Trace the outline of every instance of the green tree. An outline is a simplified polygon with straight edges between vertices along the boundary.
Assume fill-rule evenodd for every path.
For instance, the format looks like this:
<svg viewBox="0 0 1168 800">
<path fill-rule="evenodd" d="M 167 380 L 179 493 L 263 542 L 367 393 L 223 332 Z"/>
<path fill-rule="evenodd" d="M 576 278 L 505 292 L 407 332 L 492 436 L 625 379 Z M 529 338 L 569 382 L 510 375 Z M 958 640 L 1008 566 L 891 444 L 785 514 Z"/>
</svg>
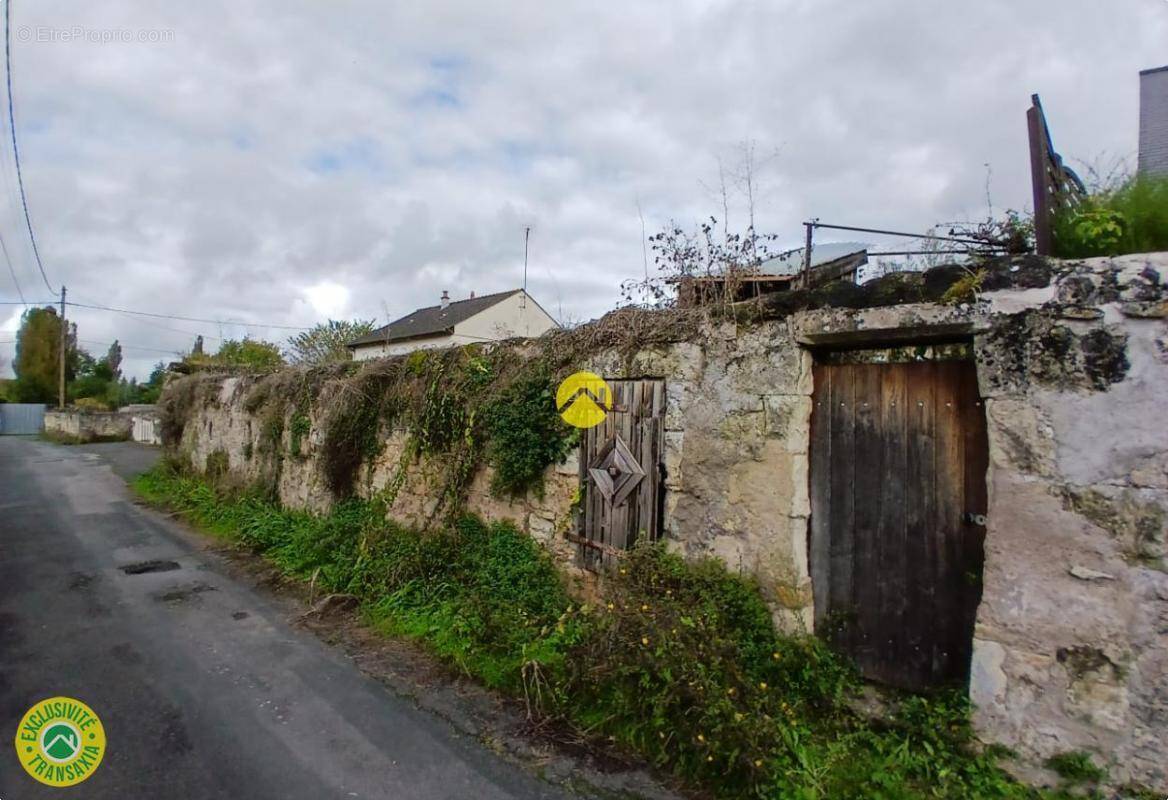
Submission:
<svg viewBox="0 0 1168 800">
<path fill-rule="evenodd" d="M 66 381 L 72 379 L 76 371 L 78 355 L 76 345 L 76 326 L 63 326 L 56 310 L 51 307 L 29 308 L 22 316 L 20 328 L 17 333 L 16 352 L 13 368 L 16 375 L 16 398 L 21 402 L 37 402 L 52 403 L 57 397 L 61 335 L 63 327 L 67 327 L 66 352 Z"/>
<path fill-rule="evenodd" d="M 311 366 L 348 361 L 352 359 L 352 354 L 346 345 L 355 339 L 371 333 L 374 328 L 374 321 L 357 319 L 346 321 L 329 319 L 327 323 L 320 323 L 310 330 L 302 332 L 288 339 L 287 350 L 291 364 Z"/>
<path fill-rule="evenodd" d="M 105 361 L 109 368 L 114 378 L 121 378 L 120 366 L 122 362 L 122 349 L 119 341 L 115 339 L 108 351 Z"/>
<path fill-rule="evenodd" d="M 95 360 L 88 353 L 81 351 L 78 357 L 78 366 L 75 379 L 69 383 L 67 395 L 71 401 L 82 399 L 98 400 L 108 405 L 111 392 L 111 386 L 117 386 L 113 374 L 105 360 Z"/>
<path fill-rule="evenodd" d="M 167 375 L 167 369 L 165 364 L 160 360 L 154 367 L 147 382 L 138 385 L 136 402 L 145 403 L 156 403 L 160 394 Z"/>
<path fill-rule="evenodd" d="M 273 369 L 283 366 L 285 362 L 278 345 L 262 340 L 246 338 L 238 340 L 224 340 L 217 353 L 209 357 L 204 356 L 200 357 L 193 353 L 185 360 L 196 365 L 240 366 L 256 369 Z"/>
</svg>

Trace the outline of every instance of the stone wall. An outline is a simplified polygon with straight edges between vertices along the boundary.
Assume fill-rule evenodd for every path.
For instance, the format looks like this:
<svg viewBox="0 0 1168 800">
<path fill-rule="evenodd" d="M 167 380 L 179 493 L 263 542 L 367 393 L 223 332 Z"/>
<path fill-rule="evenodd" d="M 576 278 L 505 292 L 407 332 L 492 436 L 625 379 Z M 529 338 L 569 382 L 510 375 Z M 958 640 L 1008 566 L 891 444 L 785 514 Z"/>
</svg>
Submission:
<svg viewBox="0 0 1168 800">
<path fill-rule="evenodd" d="M 130 440 L 132 425 L 132 414 L 125 412 L 104 412 L 68 409 L 46 411 L 44 422 L 45 433 L 81 442 Z"/>
<path fill-rule="evenodd" d="M 664 459 L 666 469 L 664 527 L 669 544 L 690 555 L 714 554 L 740 570 L 758 575 L 782 625 L 810 629 L 812 613 L 810 579 L 806 568 L 807 492 L 807 428 L 810 412 L 810 356 L 795 344 L 785 321 L 769 321 L 742 330 L 731 324 L 708 328 L 700 343 L 678 342 L 628 355 L 603 351 L 579 364 L 609 378 L 664 378 L 667 390 Z M 491 495 L 492 470 L 485 466 L 474 476 L 467 498 L 467 509 L 490 520 L 509 519 L 545 544 L 570 571 L 575 571 L 576 548 L 562 536 L 573 523 L 573 503 L 580 487 L 575 456 L 546 470 L 544 493 L 510 501 Z M 199 404 L 184 429 L 182 448 L 195 465 L 203 466 L 216 450 L 226 452 L 230 473 L 244 483 L 260 479 L 266 464 L 258 457 L 262 423 L 246 410 L 245 401 L 256 380 L 248 377 L 224 378 L 211 402 Z M 436 501 L 434 489 L 443 466 L 436 458 L 424 457 L 403 464 L 407 442 L 404 430 L 393 431 L 358 483 L 359 496 L 392 496 L 390 515 L 404 522 L 421 525 L 430 520 Z M 309 410 L 310 431 L 297 445 L 298 454 L 282 460 L 277 489 L 281 502 L 291 507 L 324 510 L 333 502 L 317 461 L 323 438 L 322 418 L 330 403 L 324 398 Z M 288 453 L 291 433 L 285 429 L 282 451 Z"/>
<path fill-rule="evenodd" d="M 858 347 L 964 338 L 974 341 L 980 392 L 985 399 L 990 454 L 986 557 L 971 673 L 976 728 L 983 739 L 1009 745 L 1031 768 L 1055 753 L 1085 749 L 1119 781 L 1134 780 L 1168 790 L 1168 575 L 1165 571 L 1165 522 L 1168 517 L 1168 355 L 1167 302 L 1161 277 L 1168 268 L 1168 254 L 1073 263 L 1030 261 L 998 265 L 983 276 L 978 295 L 956 306 L 907 301 L 940 297 L 935 276 L 892 276 L 873 288 L 828 287 L 814 296 L 777 296 L 746 322 L 707 320 L 695 336 L 631 353 L 601 351 L 577 365 L 610 378 L 663 378 L 666 384 L 664 532 L 670 546 L 690 556 L 713 554 L 735 569 L 757 576 L 780 624 L 792 630 L 812 627 L 813 592 L 808 567 L 808 447 L 815 348 Z M 232 474 L 245 480 L 259 477 L 258 446 L 261 424 L 243 406 L 253 378 L 226 378 L 209 402 L 198 405 L 184 430 L 182 447 L 197 466 L 223 450 Z M 572 523 L 572 503 L 578 491 L 577 465 L 549 467 L 546 494 L 509 503 L 491 496 L 489 468 L 474 476 L 468 508 L 489 518 L 512 518 L 572 568 L 575 549 L 562 535 Z M 432 485 L 441 463 L 404 460 L 405 436 L 392 434 L 360 484 L 362 495 L 391 489 L 393 517 L 424 524 L 433 508 Z M 289 506 L 322 509 L 332 502 L 317 465 L 326 397 L 310 410 L 311 430 L 280 471 L 278 494 Z M 948 283 L 964 272 L 950 269 Z"/>
<path fill-rule="evenodd" d="M 1060 752 L 1084 749 L 1109 766 L 1114 781 L 1135 780 L 1168 791 L 1168 582 L 1165 541 L 1168 495 L 1168 304 L 1160 277 L 1168 270 L 1168 257 L 1100 260 L 1078 267 L 1025 300 L 1048 308 L 1047 313 L 1022 312 L 981 338 L 980 390 L 985 397 L 991 454 L 984 590 L 975 633 L 971 688 L 978 729 L 1037 761 Z M 1018 298 L 990 296 L 994 310 L 1015 311 Z"/>
</svg>

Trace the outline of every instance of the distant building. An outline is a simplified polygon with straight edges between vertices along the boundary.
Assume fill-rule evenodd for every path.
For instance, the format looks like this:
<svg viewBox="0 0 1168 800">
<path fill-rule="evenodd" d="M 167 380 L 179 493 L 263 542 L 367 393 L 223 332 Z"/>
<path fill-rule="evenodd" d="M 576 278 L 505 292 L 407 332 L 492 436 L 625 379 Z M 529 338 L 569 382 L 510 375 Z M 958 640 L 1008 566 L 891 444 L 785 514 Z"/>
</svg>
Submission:
<svg viewBox="0 0 1168 800">
<path fill-rule="evenodd" d="M 355 360 L 365 360 L 407 353 L 417 350 L 500 340 L 516 337 L 536 337 L 559 325 L 533 298 L 520 288 L 509 291 L 454 301 L 444 290 L 439 305 L 418 309 L 348 344 Z"/>
<path fill-rule="evenodd" d="M 1168 65 L 1158 68 L 1145 70 L 1140 73 L 1140 119 L 1138 169 L 1140 174 L 1168 176 Z"/>
<path fill-rule="evenodd" d="M 756 271 L 729 276 L 722 275 L 686 276 L 669 280 L 677 285 L 679 308 L 690 308 L 722 302 L 740 302 L 764 295 L 787 291 L 794 287 L 812 287 L 836 280 L 845 279 L 854 281 L 859 268 L 867 263 L 867 245 L 859 243 L 824 243 L 813 245 L 808 273 L 803 273 L 805 254 L 804 248 L 795 249 L 762 262 Z"/>
</svg>

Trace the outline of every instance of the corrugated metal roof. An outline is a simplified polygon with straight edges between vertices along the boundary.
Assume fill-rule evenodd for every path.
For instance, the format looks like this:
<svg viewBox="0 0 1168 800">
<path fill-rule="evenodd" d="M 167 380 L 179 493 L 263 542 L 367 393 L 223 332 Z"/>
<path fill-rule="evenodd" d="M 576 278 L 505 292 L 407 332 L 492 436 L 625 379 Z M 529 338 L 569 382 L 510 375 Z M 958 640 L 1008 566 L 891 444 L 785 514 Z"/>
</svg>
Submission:
<svg viewBox="0 0 1168 800">
<path fill-rule="evenodd" d="M 360 338 L 348 343 L 348 347 L 405 340 L 453 332 L 453 327 L 523 290 L 516 289 L 458 301 L 452 301 L 444 308 L 440 305 L 418 309 Z"/>
<path fill-rule="evenodd" d="M 854 242 L 841 242 L 839 243 L 812 243 L 811 268 L 868 250 L 869 244 Z M 764 275 L 796 275 L 803 269 L 804 248 L 799 248 L 763 262 L 760 266 L 758 272 Z"/>
</svg>

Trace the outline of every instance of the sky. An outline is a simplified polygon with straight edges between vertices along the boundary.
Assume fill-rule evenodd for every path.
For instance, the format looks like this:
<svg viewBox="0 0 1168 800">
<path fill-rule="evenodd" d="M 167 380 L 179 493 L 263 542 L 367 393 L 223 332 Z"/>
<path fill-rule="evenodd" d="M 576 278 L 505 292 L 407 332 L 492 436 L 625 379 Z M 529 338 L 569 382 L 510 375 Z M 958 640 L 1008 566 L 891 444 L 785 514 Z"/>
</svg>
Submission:
<svg viewBox="0 0 1168 800">
<path fill-rule="evenodd" d="M 1167 0 L 983 0 L 977 2 L 778 0 L 771 2 L 375 2 L 303 0 L 146 4 L 121 0 L 20 0 L 11 7 L 15 121 L 29 209 L 49 286 L 37 270 L 20 206 L 10 141 L 0 146 L 0 230 L 26 300 L 41 303 L 64 282 L 76 302 L 213 320 L 191 323 L 70 307 L 83 347 L 98 355 L 117 337 L 124 347 L 124 372 L 141 378 L 204 335 L 208 350 L 246 334 L 283 343 L 293 331 L 269 326 L 310 326 L 331 317 L 389 320 L 436 301 L 445 288 L 455 299 L 522 286 L 525 228 L 531 227 L 528 290 L 554 316 L 570 324 L 599 316 L 621 303 L 620 281 L 645 275 L 644 233 L 723 214 L 719 175 L 729 183 L 731 229 L 745 225 L 748 210 L 735 180 L 746 148 L 753 150 L 756 227 L 796 247 L 804 219 L 912 231 L 1031 206 L 1025 115 L 1031 93 L 1041 94 L 1057 149 L 1081 172 L 1135 160 L 1139 70 L 1168 64 Z M 0 305 L 0 375 L 9 375 L 21 305 Z M 0 302 L 19 301 L 12 278 L 0 263 Z"/>
</svg>

